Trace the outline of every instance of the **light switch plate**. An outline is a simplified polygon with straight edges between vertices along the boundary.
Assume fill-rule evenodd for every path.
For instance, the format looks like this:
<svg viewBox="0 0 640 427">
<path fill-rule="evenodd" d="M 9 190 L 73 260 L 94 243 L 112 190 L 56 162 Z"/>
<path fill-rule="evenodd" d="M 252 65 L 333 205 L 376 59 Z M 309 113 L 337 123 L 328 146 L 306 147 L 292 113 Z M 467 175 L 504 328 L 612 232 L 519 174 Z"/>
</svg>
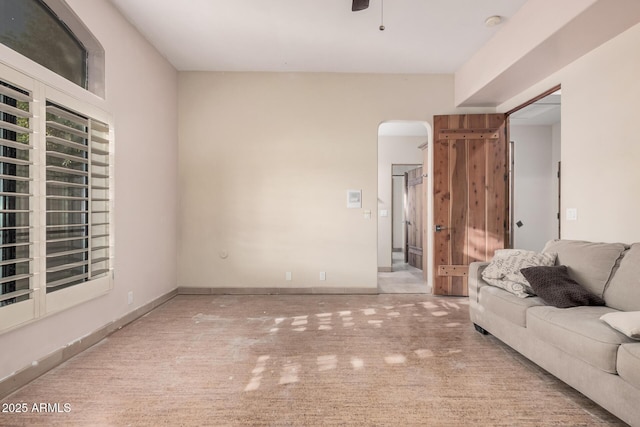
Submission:
<svg viewBox="0 0 640 427">
<path fill-rule="evenodd" d="M 388 210 L 380 210 L 379 215 L 381 217 L 388 217 Z"/>
<path fill-rule="evenodd" d="M 567 208 L 566 211 L 566 220 L 571 221 L 575 221 L 578 219 L 578 215 L 577 208 Z"/>
</svg>

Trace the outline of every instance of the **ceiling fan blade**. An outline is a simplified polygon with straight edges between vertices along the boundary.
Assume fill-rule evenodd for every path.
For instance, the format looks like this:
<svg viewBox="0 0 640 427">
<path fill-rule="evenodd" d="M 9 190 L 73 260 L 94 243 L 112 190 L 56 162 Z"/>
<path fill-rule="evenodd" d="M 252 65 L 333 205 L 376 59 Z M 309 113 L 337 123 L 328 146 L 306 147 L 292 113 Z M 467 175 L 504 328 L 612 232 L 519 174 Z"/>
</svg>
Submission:
<svg viewBox="0 0 640 427">
<path fill-rule="evenodd" d="M 369 0 L 353 0 L 352 5 L 352 11 L 358 11 L 363 10 L 368 8 L 369 4 Z"/>
</svg>

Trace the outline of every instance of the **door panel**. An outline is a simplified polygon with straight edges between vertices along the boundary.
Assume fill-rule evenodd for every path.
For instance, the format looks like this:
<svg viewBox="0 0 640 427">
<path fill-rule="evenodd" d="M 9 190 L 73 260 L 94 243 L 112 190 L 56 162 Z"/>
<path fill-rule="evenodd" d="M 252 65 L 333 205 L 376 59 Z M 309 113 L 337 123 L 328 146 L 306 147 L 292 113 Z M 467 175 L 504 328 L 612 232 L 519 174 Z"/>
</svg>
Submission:
<svg viewBox="0 0 640 427">
<path fill-rule="evenodd" d="M 423 238 L 423 218 L 422 195 L 423 184 L 422 167 L 419 167 L 408 172 L 406 176 L 407 178 L 407 215 L 406 219 L 407 223 L 408 263 L 412 266 L 422 270 Z"/>
<path fill-rule="evenodd" d="M 474 261 L 490 260 L 496 249 L 504 248 L 507 236 L 508 201 L 507 160 L 505 116 L 501 114 L 434 116 L 434 224 L 438 226 L 434 230 L 434 295 L 468 295 L 467 282 L 468 265 Z"/>
</svg>

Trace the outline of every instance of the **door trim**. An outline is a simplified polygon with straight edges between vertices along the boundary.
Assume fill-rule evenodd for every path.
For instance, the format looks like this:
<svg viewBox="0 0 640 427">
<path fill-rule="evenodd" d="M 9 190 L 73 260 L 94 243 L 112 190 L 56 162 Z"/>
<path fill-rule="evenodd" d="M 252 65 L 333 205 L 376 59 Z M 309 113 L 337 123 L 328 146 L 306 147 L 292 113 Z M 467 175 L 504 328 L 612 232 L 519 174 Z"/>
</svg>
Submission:
<svg viewBox="0 0 640 427">
<path fill-rule="evenodd" d="M 510 110 L 505 113 L 507 117 L 515 112 L 516 112 L 554 93 L 561 89 L 561 85 L 559 84 L 546 91 L 539 95 L 529 100 L 522 104 L 517 106 Z"/>
</svg>

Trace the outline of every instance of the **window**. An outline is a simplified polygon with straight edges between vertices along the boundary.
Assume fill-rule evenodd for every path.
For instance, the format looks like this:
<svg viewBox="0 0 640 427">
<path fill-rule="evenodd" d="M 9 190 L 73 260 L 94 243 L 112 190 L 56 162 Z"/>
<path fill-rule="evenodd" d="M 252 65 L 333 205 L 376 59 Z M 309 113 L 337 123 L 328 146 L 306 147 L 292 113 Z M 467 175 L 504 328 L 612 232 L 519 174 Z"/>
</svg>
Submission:
<svg viewBox="0 0 640 427">
<path fill-rule="evenodd" d="M 112 288 L 113 248 L 112 202 L 113 198 L 113 161 L 111 116 L 98 106 L 103 104 L 84 90 L 104 96 L 104 51 L 98 42 L 63 0 L 0 0 L 0 332 L 67 308 L 104 294 Z"/>
<path fill-rule="evenodd" d="M 0 29 L 0 42 L 82 87 L 87 89 L 87 51 L 82 44 L 62 21 L 40 0 L 3 0 L 0 4 Z"/>
<path fill-rule="evenodd" d="M 88 90 L 99 96 L 104 96 L 104 50 L 100 44 L 63 0 L 0 0 L 0 43 L 83 88 Z"/>
<path fill-rule="evenodd" d="M 78 100 L 45 84 L 0 64 L 0 226 L 1 232 L 0 331 L 69 307 L 109 291 L 112 286 L 112 263 L 113 243 L 111 202 L 113 198 L 111 133 L 110 116 L 89 103 Z"/>
<path fill-rule="evenodd" d="M 2 256 L 0 262 L 1 269 L 0 290 L 0 307 L 26 300 L 30 297 L 31 288 L 32 268 L 31 246 L 33 242 L 32 235 L 32 225 L 30 220 L 32 205 L 31 188 L 32 182 L 31 140 L 32 136 L 31 123 L 33 116 L 31 109 L 32 98 L 30 93 L 0 79 L 0 224 L 1 236 L 0 245 Z"/>
<path fill-rule="evenodd" d="M 46 282 L 47 292 L 53 292 L 107 273 L 109 269 L 109 219 L 108 128 L 106 124 L 80 115 L 52 102 L 47 102 L 46 110 Z"/>
</svg>

